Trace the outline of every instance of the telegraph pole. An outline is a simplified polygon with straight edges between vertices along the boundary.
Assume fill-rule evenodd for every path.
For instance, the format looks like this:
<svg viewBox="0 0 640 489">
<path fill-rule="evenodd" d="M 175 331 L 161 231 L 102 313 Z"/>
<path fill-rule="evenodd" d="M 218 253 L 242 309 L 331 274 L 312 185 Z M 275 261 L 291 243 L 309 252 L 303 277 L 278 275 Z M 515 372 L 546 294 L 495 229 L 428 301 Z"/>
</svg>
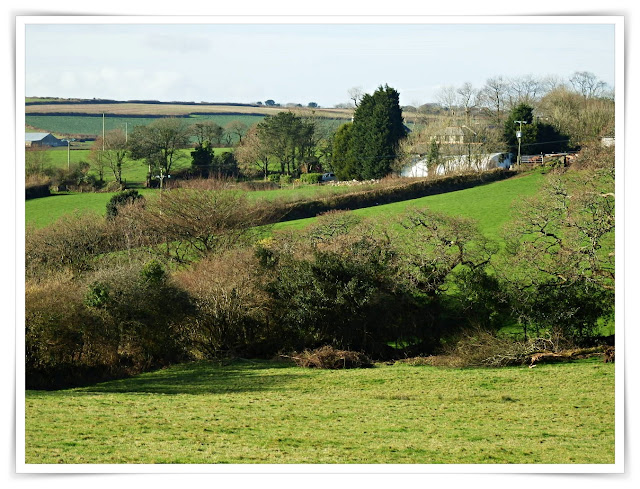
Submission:
<svg viewBox="0 0 640 489">
<path fill-rule="evenodd" d="M 520 124 L 519 129 L 520 130 L 516 131 L 516 136 L 518 140 L 518 152 L 517 161 L 518 169 L 521 169 L 521 150 L 522 128 L 522 124 L 527 124 L 527 121 L 523 121 L 519 120 L 521 121 L 514 121 L 515 124 Z"/>
<path fill-rule="evenodd" d="M 71 141 L 75 141 L 75 139 L 71 138 L 67 139 L 62 139 L 63 142 L 67 142 L 68 148 L 68 170 L 70 170 L 70 143 Z"/>
</svg>

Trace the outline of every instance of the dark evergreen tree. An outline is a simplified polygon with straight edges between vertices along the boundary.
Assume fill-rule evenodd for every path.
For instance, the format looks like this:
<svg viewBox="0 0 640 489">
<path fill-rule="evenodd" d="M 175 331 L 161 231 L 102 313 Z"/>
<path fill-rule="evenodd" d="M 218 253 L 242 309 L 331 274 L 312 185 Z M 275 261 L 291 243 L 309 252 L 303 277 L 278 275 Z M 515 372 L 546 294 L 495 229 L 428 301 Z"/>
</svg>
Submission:
<svg viewBox="0 0 640 489">
<path fill-rule="evenodd" d="M 208 177 L 214 160 L 214 152 L 209 141 L 205 141 L 197 144 L 195 148 L 191 153 L 192 161 L 192 170 L 197 174 L 203 177 Z"/>
<path fill-rule="evenodd" d="M 505 122 L 504 129 L 504 138 L 510 152 L 517 153 L 518 143 L 516 132 L 520 130 L 520 124 L 516 121 L 523 121 L 527 123 L 522 125 L 522 131 L 521 150 L 522 154 L 536 154 L 566 151 L 568 147 L 568 143 L 569 137 L 563 134 L 550 124 L 543 123 L 535 120 L 532 107 L 523 103 L 516 106 L 511 112 Z"/>
<path fill-rule="evenodd" d="M 396 158 L 399 143 L 406 135 L 402 117 L 402 111 L 399 105 L 399 93 L 394 89 L 387 85 L 379 87 L 372 95 L 364 94 L 354 114 L 353 127 L 351 131 L 351 139 L 350 150 L 358 162 L 359 171 L 357 177 L 362 179 L 375 178 L 382 178 L 391 172 L 391 165 Z"/>
<path fill-rule="evenodd" d="M 340 180 L 349 180 L 359 178 L 362 170 L 358 166 L 359 161 L 354 156 L 352 149 L 352 135 L 353 123 L 346 123 L 339 127 L 333 139 L 332 156 L 331 166 Z"/>
</svg>

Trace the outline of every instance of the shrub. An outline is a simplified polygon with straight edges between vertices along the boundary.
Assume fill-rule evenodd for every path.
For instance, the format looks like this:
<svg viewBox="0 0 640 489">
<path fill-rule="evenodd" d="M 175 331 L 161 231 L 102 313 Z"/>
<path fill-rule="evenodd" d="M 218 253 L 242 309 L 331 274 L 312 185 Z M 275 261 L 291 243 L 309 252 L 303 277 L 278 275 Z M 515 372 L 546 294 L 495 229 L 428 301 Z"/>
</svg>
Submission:
<svg viewBox="0 0 640 489">
<path fill-rule="evenodd" d="M 191 261 L 211 253 L 219 252 L 235 246 L 256 231 L 256 226 L 274 222 L 279 218 L 279 209 L 261 201 L 251 203 L 242 192 L 222 191 L 209 191 L 198 189 L 176 189 L 163 192 L 160 196 L 147 206 L 144 216 L 150 230 L 154 232 L 157 243 L 163 243 L 166 252 L 179 262 Z"/>
<path fill-rule="evenodd" d="M 287 175 L 283 174 L 284 175 L 280 175 L 280 177 L 279 181 L 280 185 L 289 185 L 292 183 L 292 179 L 293 180 L 291 175 Z"/>
<path fill-rule="evenodd" d="M 397 339 L 398 329 L 410 309 L 407 305 L 410 300 L 394 280 L 393 253 L 388 241 L 364 226 L 350 233 L 337 234 L 319 241 L 313 229 L 299 238 L 289 235 L 281 235 L 259 244 L 257 250 L 262 268 L 269 281 L 266 289 L 270 296 L 270 306 L 275 322 L 286 330 L 283 347 L 293 349 L 313 348 L 323 344 L 331 344 L 343 349 L 360 350 L 376 355 L 386 355 L 386 342 Z"/>
<path fill-rule="evenodd" d="M 124 190 L 124 185 L 114 180 L 115 181 L 109 181 L 104 188 L 104 191 L 111 193 L 112 192 L 120 192 Z"/>
<path fill-rule="evenodd" d="M 117 363 L 116 346 L 99 317 L 95 315 L 84 305 L 82 284 L 63 276 L 59 276 L 54 279 L 33 283 L 27 282 L 25 290 L 25 371 L 27 388 L 57 388 L 80 383 L 87 382 L 104 379 L 114 374 L 113 370 Z"/>
<path fill-rule="evenodd" d="M 144 197 L 138 193 L 138 191 L 134 189 L 129 189 L 121 192 L 117 194 L 112 196 L 106 205 L 106 214 L 107 218 L 111 218 L 115 217 L 118 213 L 119 208 L 123 206 L 128 204 L 132 204 L 139 201 L 144 201 Z"/>
<path fill-rule="evenodd" d="M 301 183 L 310 184 L 315 184 L 320 182 L 323 174 L 319 173 L 303 173 L 300 175 L 300 179 Z"/>
<path fill-rule="evenodd" d="M 25 238 L 25 257 L 28 276 L 40 271 L 66 269 L 78 273 L 91 269 L 97 255 L 113 250 L 112 243 L 112 233 L 105 221 L 90 213 L 65 215 L 47 227 L 39 229 L 27 228 Z"/>
<path fill-rule="evenodd" d="M 225 356 L 259 354 L 260 345 L 269 340 L 268 335 L 274 335 L 273 327 L 267 332 L 267 297 L 264 291 L 264 277 L 259 272 L 255 257 L 251 250 L 233 250 L 221 255 L 207 257 L 199 262 L 192 268 L 178 273 L 175 278 L 180 285 L 193 299 L 196 309 L 192 318 L 182 325 L 182 333 L 188 340 L 195 355 L 201 358 L 217 358 Z"/>
<path fill-rule="evenodd" d="M 188 294 L 172 281 L 159 262 L 153 260 L 143 265 L 121 266 L 100 270 L 87 279 L 89 283 L 85 293 L 84 302 L 90 312 L 100 318 L 117 346 L 116 351 L 119 360 L 125 359 L 135 372 L 158 366 L 169 364 L 184 358 L 185 346 L 182 342 L 177 325 L 193 312 Z"/>
<path fill-rule="evenodd" d="M 344 350 L 338 350 L 331 346 L 325 346 L 312 350 L 306 350 L 300 353 L 294 353 L 286 358 L 292 359 L 298 366 L 308 368 L 333 369 L 369 368 L 374 366 L 372 360 L 363 353 Z"/>
</svg>

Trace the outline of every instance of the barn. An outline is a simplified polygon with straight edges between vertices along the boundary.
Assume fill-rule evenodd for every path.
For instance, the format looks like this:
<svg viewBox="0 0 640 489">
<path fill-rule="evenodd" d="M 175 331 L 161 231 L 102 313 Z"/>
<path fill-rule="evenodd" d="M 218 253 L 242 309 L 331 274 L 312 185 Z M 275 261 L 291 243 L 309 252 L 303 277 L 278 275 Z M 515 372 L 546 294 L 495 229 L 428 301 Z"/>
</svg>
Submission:
<svg viewBox="0 0 640 489">
<path fill-rule="evenodd" d="M 61 146 L 65 144 L 62 141 L 54 136 L 50 133 L 41 133 L 38 132 L 34 133 L 25 133 L 25 145 L 26 147 Z"/>
</svg>

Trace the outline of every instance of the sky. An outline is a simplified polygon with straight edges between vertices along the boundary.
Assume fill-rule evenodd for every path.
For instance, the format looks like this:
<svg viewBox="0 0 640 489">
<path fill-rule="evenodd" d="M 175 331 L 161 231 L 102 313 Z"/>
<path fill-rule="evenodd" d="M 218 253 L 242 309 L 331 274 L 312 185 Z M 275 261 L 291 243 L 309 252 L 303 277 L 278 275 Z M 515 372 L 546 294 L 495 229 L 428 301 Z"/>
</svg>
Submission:
<svg viewBox="0 0 640 489">
<path fill-rule="evenodd" d="M 430 24 L 341 24 L 335 23 L 287 24 L 278 23 L 242 24 L 30 24 L 26 25 L 25 54 L 25 95 L 69 98 L 148 99 L 164 101 L 223 102 L 250 103 L 271 99 L 280 104 L 315 102 L 324 108 L 349 101 L 348 90 L 356 86 L 370 94 L 379 86 L 387 84 L 399 92 L 401 105 L 416 105 L 437 101 L 437 93 L 443 86 L 459 86 L 469 81 L 475 88 L 481 88 L 488 78 L 497 76 L 512 77 L 531 75 L 537 78 L 552 75 L 567 79 L 576 71 L 590 71 L 613 88 L 614 84 L 614 24 L 550 24 L 530 23 L 522 16 L 520 23 Z"/>
</svg>

